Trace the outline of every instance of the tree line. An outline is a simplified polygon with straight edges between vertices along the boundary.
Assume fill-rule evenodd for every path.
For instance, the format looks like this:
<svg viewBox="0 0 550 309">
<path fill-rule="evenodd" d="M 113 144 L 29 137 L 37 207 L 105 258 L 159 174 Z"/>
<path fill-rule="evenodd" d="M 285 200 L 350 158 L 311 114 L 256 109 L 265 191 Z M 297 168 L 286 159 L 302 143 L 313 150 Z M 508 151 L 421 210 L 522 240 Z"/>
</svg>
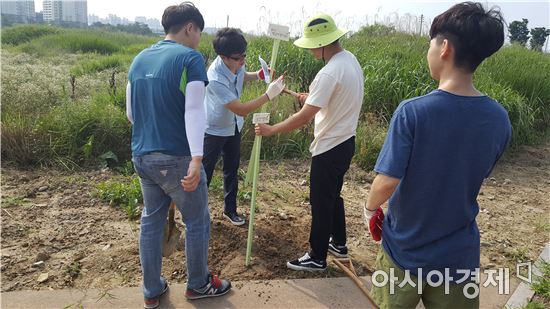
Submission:
<svg viewBox="0 0 550 309">
<path fill-rule="evenodd" d="M 550 34 L 550 29 L 546 29 L 545 27 L 536 27 L 529 30 L 528 27 L 528 19 L 523 18 L 522 21 L 514 21 L 509 24 L 509 37 L 512 44 L 516 43 L 524 47 L 526 47 L 528 41 L 531 49 L 537 51 L 541 52 L 547 38 Z"/>
</svg>

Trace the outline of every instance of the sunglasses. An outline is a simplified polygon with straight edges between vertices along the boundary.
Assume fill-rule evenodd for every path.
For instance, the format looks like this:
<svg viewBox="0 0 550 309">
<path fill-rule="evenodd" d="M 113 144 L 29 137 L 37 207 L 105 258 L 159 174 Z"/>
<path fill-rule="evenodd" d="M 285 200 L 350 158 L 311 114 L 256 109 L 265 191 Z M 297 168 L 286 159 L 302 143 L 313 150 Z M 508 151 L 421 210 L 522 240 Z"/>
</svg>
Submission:
<svg viewBox="0 0 550 309">
<path fill-rule="evenodd" d="M 240 61 L 246 58 L 247 54 L 246 56 L 246 53 L 244 53 L 238 56 L 230 56 L 228 57 L 236 61 Z"/>
</svg>

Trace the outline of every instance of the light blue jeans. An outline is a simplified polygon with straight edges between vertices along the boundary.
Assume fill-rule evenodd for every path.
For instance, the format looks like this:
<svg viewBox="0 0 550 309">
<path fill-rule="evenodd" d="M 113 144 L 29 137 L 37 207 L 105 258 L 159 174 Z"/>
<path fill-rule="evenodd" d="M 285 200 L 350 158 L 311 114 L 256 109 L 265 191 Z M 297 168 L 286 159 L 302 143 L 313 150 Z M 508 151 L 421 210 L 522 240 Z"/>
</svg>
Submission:
<svg viewBox="0 0 550 309">
<path fill-rule="evenodd" d="M 207 282 L 209 271 L 207 263 L 210 231 L 210 216 L 208 206 L 207 186 L 205 170 L 201 167 L 201 180 L 196 190 L 192 192 L 186 192 L 181 185 L 181 179 L 186 176 L 191 157 L 181 157 L 168 155 L 160 153 L 153 153 L 147 155 L 132 157 L 134 166 L 139 176 L 144 200 L 144 208 L 141 218 L 141 224 L 139 249 L 143 280 L 143 290 L 145 298 L 153 298 L 159 295 L 163 290 L 165 281 L 161 276 L 162 260 L 163 232 L 166 221 L 170 203 L 172 199 L 181 213 L 185 224 L 185 247 L 187 266 L 188 288 L 196 289 L 204 286 Z"/>
</svg>

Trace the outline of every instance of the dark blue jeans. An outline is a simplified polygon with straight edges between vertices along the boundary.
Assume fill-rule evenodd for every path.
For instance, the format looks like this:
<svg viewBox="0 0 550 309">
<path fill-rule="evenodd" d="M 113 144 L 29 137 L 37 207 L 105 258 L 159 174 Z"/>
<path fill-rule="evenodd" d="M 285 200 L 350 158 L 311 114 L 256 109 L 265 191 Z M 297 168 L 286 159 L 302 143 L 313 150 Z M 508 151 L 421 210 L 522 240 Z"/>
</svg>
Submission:
<svg viewBox="0 0 550 309">
<path fill-rule="evenodd" d="M 203 167 L 204 166 L 207 178 L 207 185 L 209 186 L 212 178 L 213 172 L 220 155 L 220 153 L 223 159 L 224 203 L 224 213 L 235 213 L 237 209 L 236 201 L 238 189 L 238 170 L 240 162 L 240 150 L 241 134 L 236 128 L 234 136 L 218 136 L 206 134 L 205 133 L 204 144 Z"/>
</svg>

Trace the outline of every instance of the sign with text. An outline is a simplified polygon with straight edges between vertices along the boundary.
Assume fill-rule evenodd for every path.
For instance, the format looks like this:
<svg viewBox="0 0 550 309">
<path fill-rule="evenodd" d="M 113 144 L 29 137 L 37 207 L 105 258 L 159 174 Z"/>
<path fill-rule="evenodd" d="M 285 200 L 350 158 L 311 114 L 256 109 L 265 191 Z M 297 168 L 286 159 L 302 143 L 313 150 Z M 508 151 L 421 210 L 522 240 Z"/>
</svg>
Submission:
<svg viewBox="0 0 550 309">
<path fill-rule="evenodd" d="M 268 113 L 254 113 L 253 116 L 253 121 L 252 119 L 253 124 L 262 124 L 269 123 L 270 118 L 270 114 Z"/>
<path fill-rule="evenodd" d="M 272 24 L 270 23 L 268 27 L 267 35 L 271 38 L 276 39 L 283 41 L 288 41 L 290 37 L 290 34 L 289 27 L 287 26 Z"/>
</svg>

